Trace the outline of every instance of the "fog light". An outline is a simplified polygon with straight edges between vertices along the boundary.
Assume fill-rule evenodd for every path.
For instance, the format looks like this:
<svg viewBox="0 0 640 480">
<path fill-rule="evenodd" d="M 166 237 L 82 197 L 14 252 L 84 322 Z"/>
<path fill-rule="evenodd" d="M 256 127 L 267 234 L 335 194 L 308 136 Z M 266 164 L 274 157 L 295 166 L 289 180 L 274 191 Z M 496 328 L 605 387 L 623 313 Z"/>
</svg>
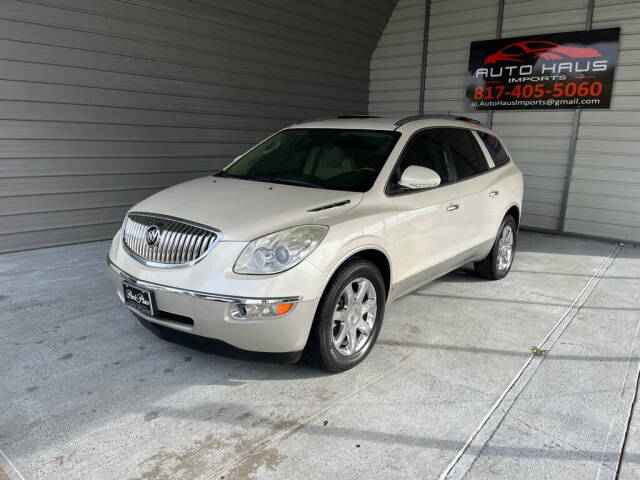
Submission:
<svg viewBox="0 0 640 480">
<path fill-rule="evenodd" d="M 247 312 L 246 307 L 242 304 L 235 304 L 230 307 L 229 312 L 232 317 L 236 319 L 242 319 L 246 318 Z"/>
<path fill-rule="evenodd" d="M 294 303 L 261 304 L 245 304 L 235 303 L 230 305 L 228 311 L 230 317 L 239 320 L 253 320 L 269 318 L 283 315 L 289 312 L 293 309 Z"/>
</svg>

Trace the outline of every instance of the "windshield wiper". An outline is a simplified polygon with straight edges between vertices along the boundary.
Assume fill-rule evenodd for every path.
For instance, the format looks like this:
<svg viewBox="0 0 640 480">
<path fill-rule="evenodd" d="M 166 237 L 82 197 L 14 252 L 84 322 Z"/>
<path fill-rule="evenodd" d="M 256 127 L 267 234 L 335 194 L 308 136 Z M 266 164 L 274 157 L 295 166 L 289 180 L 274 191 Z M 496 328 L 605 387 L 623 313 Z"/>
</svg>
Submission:
<svg viewBox="0 0 640 480">
<path fill-rule="evenodd" d="M 213 175 L 216 176 L 226 178 L 233 178 L 245 180 L 264 182 L 298 186 L 303 186 L 313 188 L 319 188 L 321 189 L 326 187 L 304 180 L 286 179 L 274 176 L 247 176 L 230 174 L 223 170 Z"/>
<path fill-rule="evenodd" d="M 287 179 L 283 179 L 278 177 L 266 177 L 262 178 L 258 177 L 250 178 L 248 179 L 252 180 L 256 180 L 268 182 L 273 183 L 289 185 L 298 186 L 303 186 L 313 188 L 321 188 L 319 189 L 325 188 L 320 185 L 310 182 L 302 180 Z"/>
<path fill-rule="evenodd" d="M 223 170 L 222 170 L 214 175 L 215 177 L 228 178 L 242 179 L 246 180 L 250 180 L 250 178 L 245 176 L 238 175 L 234 175 L 230 174 Z"/>
</svg>

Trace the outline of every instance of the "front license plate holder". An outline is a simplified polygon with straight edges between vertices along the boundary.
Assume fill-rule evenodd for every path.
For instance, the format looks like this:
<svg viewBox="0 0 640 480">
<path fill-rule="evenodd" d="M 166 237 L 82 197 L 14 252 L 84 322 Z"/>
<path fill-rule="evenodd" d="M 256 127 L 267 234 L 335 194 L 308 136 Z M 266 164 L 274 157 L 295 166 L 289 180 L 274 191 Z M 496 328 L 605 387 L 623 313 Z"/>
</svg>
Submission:
<svg viewBox="0 0 640 480">
<path fill-rule="evenodd" d="M 155 300 L 153 292 L 130 284 L 126 282 L 123 282 L 123 290 L 125 303 L 128 307 L 132 308 L 145 315 L 152 317 L 154 316 L 156 311 Z"/>
</svg>

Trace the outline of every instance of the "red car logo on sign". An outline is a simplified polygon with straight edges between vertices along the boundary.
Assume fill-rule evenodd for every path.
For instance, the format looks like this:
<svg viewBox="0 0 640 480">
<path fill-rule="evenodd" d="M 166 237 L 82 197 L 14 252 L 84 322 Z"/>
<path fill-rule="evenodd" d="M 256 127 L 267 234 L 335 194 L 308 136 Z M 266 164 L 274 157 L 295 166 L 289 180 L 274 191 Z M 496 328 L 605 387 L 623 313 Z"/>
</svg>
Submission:
<svg viewBox="0 0 640 480">
<path fill-rule="evenodd" d="M 596 58 L 602 56 L 600 52 L 593 48 L 567 46 L 548 41 L 524 41 L 511 44 L 506 46 L 497 52 L 486 57 L 484 64 L 494 64 L 498 62 L 523 62 L 531 58 L 536 59 L 541 58 L 545 60 L 555 60 L 585 58 Z"/>
</svg>

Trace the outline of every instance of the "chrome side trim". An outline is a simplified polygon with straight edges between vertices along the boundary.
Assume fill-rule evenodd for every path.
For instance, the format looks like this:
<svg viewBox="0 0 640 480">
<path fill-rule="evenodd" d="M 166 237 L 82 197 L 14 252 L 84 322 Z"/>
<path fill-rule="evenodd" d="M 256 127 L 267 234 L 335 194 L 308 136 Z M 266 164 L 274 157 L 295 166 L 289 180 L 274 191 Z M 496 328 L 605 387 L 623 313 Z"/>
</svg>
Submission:
<svg viewBox="0 0 640 480">
<path fill-rule="evenodd" d="M 121 246 L 130 256 L 143 265 L 156 268 L 181 268 L 193 266 L 203 260 L 222 239 L 222 232 L 215 228 L 180 218 L 167 215 L 136 211 L 127 212 L 122 225 L 122 232 L 120 240 Z M 193 260 L 180 263 L 167 263 L 147 260 L 132 250 L 124 241 L 125 227 L 128 218 L 131 214 L 145 217 L 165 219 L 173 222 L 180 223 L 186 226 L 195 227 L 213 233 L 215 236 L 214 240 L 208 245 L 205 251 L 197 258 Z M 169 260 L 172 253 L 177 250 L 177 245 L 171 245 L 171 251 L 165 252 L 162 260 Z M 176 231 L 172 235 L 177 238 Z M 170 241 L 176 242 L 175 238 Z"/>
<path fill-rule="evenodd" d="M 107 257 L 107 265 L 110 272 L 127 282 L 140 287 L 151 290 L 171 294 L 191 296 L 192 297 L 211 301 L 227 303 L 252 304 L 264 305 L 265 304 L 290 303 L 297 303 L 302 301 L 304 297 L 298 296 L 266 298 L 238 297 L 208 293 L 199 291 L 177 288 L 138 279 L 125 272 L 113 263 L 109 257 Z"/>
</svg>

